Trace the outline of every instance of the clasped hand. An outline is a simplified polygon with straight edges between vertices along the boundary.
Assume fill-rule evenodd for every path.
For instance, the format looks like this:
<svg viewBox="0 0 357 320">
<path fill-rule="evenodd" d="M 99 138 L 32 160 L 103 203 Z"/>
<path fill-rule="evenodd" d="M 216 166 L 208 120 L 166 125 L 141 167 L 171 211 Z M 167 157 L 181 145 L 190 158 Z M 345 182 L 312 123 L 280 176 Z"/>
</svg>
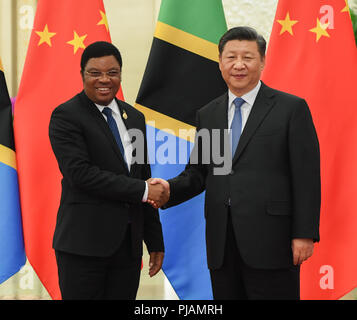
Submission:
<svg viewBox="0 0 357 320">
<path fill-rule="evenodd" d="M 148 186 L 148 195 L 147 202 L 151 204 L 156 209 L 161 207 L 166 204 L 169 199 L 170 195 L 170 188 L 169 184 L 166 180 L 159 178 L 151 178 L 147 180 Z"/>
</svg>

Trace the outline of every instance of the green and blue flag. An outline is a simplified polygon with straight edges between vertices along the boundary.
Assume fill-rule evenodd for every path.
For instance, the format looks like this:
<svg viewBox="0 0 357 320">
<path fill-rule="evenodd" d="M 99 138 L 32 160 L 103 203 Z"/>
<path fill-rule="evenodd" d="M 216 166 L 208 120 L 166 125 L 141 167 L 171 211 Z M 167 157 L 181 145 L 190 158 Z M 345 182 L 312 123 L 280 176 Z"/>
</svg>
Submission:
<svg viewBox="0 0 357 320">
<path fill-rule="evenodd" d="M 215 98 L 223 94 L 227 88 L 221 76 L 218 65 L 218 43 L 220 38 L 227 29 L 223 8 L 221 0 L 162 0 L 151 49 L 146 68 L 136 102 L 136 108 L 143 112 L 146 118 L 149 155 L 153 176 L 168 179 L 176 176 L 184 169 L 193 146 L 195 127 L 195 115 L 197 110 Z M 204 193 L 180 205 L 160 212 L 165 244 L 165 255 L 163 271 L 180 299 L 212 299 L 212 292 L 206 256 L 204 208 Z"/>
</svg>

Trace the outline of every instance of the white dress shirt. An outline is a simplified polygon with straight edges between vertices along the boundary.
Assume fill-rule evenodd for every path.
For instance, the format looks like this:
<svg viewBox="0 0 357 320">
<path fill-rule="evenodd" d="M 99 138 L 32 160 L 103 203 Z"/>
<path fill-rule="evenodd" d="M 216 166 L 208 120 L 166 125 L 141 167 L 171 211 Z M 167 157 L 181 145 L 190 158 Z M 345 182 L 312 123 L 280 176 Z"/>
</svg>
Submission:
<svg viewBox="0 0 357 320">
<path fill-rule="evenodd" d="M 245 94 L 240 97 L 245 101 L 241 107 L 242 123 L 242 132 L 247 121 L 253 105 L 255 101 L 256 97 L 261 86 L 261 81 L 258 82 L 258 83 L 252 90 Z M 229 89 L 228 94 L 228 128 L 231 129 L 231 125 L 233 120 L 235 110 L 235 106 L 233 102 L 237 96 L 235 96 Z"/>
<path fill-rule="evenodd" d="M 111 103 L 109 105 L 105 106 L 99 105 L 100 104 L 95 104 L 99 110 L 106 121 L 107 121 L 107 117 L 105 115 L 102 111 L 106 107 L 110 108 L 112 111 L 112 115 L 117 125 L 123 146 L 128 169 L 130 171 L 132 159 L 132 155 L 133 149 L 131 142 L 131 139 L 129 135 L 119 110 L 119 108 L 114 98 Z M 146 182 L 145 180 L 145 183 L 146 187 L 142 200 L 144 202 L 146 202 L 148 193 L 148 186 Z"/>
</svg>

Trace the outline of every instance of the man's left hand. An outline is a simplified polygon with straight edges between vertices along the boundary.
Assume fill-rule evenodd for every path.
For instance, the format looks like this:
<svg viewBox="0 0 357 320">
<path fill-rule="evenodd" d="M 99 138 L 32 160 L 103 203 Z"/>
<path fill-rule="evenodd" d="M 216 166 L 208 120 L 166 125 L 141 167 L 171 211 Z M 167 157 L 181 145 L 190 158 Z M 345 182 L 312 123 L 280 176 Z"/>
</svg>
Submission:
<svg viewBox="0 0 357 320">
<path fill-rule="evenodd" d="M 160 270 L 163 264 L 164 252 L 151 252 L 150 254 L 149 269 L 149 273 L 150 277 L 152 277 L 157 274 Z"/>
<path fill-rule="evenodd" d="M 292 240 L 292 245 L 293 261 L 294 265 L 299 265 L 304 261 L 308 259 L 313 253 L 314 244 L 312 239 L 304 238 L 296 238 Z"/>
</svg>

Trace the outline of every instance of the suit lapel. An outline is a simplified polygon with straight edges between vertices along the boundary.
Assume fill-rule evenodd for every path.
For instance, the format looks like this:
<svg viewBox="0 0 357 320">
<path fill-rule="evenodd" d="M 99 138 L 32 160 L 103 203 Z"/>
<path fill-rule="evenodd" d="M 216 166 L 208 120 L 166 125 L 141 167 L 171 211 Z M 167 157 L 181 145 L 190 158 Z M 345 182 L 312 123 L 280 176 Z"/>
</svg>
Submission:
<svg viewBox="0 0 357 320">
<path fill-rule="evenodd" d="M 92 101 L 88 98 L 84 92 L 83 90 L 80 95 L 81 100 L 85 103 L 86 107 L 87 110 L 88 108 L 91 115 L 92 115 L 96 122 L 103 131 L 107 137 L 109 141 L 110 141 L 114 151 L 116 153 L 120 160 L 120 162 L 127 173 L 129 173 L 128 169 L 120 150 L 110 129 L 106 121 L 101 113 Z"/>
<path fill-rule="evenodd" d="M 138 125 L 136 117 L 134 116 L 133 115 L 130 109 L 123 103 L 120 100 L 116 99 L 122 119 L 125 125 L 127 130 L 135 128 L 138 128 Z M 131 136 L 130 136 L 131 138 L 133 137 Z M 130 135 L 130 130 L 129 133 Z"/>
<path fill-rule="evenodd" d="M 233 158 L 232 164 L 236 163 L 242 153 L 257 129 L 273 106 L 274 105 L 273 92 L 263 82 L 259 91 L 249 116 L 246 124 L 244 128 L 239 141 L 238 146 Z"/>
<path fill-rule="evenodd" d="M 224 137 L 224 131 L 227 130 L 228 124 L 228 118 L 227 114 L 228 106 L 228 91 L 224 94 L 216 99 L 214 108 L 211 108 L 209 112 L 210 112 L 209 117 L 207 117 L 208 122 L 203 124 L 203 128 L 197 128 L 197 130 L 204 129 L 208 129 L 210 132 L 210 139 L 211 139 L 210 143 L 211 161 L 214 161 L 212 157 L 214 153 L 218 152 L 221 156 L 224 155 L 224 148 L 225 144 Z M 217 145 L 213 138 L 213 134 L 214 134 L 213 130 L 218 130 L 219 134 L 219 142 Z M 202 156 L 206 153 L 202 150 L 199 152 L 203 153 L 199 156 Z M 219 149 L 215 148 L 219 147 Z"/>
<path fill-rule="evenodd" d="M 228 93 L 225 93 L 225 94 L 221 96 L 221 98 L 217 100 L 217 106 L 214 111 L 212 115 L 212 120 L 214 121 L 214 125 L 211 127 L 223 130 L 228 128 L 228 100 Z"/>
<path fill-rule="evenodd" d="M 220 149 L 219 151 L 221 155 L 222 155 L 224 151 L 224 130 L 227 130 L 228 126 L 228 117 L 227 113 L 228 109 L 228 93 L 223 94 L 221 98 L 217 100 L 216 105 L 216 107 L 212 113 L 212 116 L 209 118 L 213 121 L 209 127 L 213 129 L 219 129 L 220 137 L 220 145 L 219 143 Z M 214 147 L 213 145 L 212 145 L 211 146 L 212 151 Z M 211 134 L 211 140 L 212 138 L 212 132 Z"/>
<path fill-rule="evenodd" d="M 140 123 L 138 123 L 138 118 L 127 105 L 121 102 L 120 100 L 116 99 L 116 101 L 118 105 L 121 116 L 130 137 L 131 141 L 133 141 L 132 131 L 131 133 L 130 129 L 139 129 L 140 127 Z M 131 176 L 135 176 L 135 174 L 138 168 L 137 164 L 133 163 L 130 168 L 130 174 Z"/>
</svg>

